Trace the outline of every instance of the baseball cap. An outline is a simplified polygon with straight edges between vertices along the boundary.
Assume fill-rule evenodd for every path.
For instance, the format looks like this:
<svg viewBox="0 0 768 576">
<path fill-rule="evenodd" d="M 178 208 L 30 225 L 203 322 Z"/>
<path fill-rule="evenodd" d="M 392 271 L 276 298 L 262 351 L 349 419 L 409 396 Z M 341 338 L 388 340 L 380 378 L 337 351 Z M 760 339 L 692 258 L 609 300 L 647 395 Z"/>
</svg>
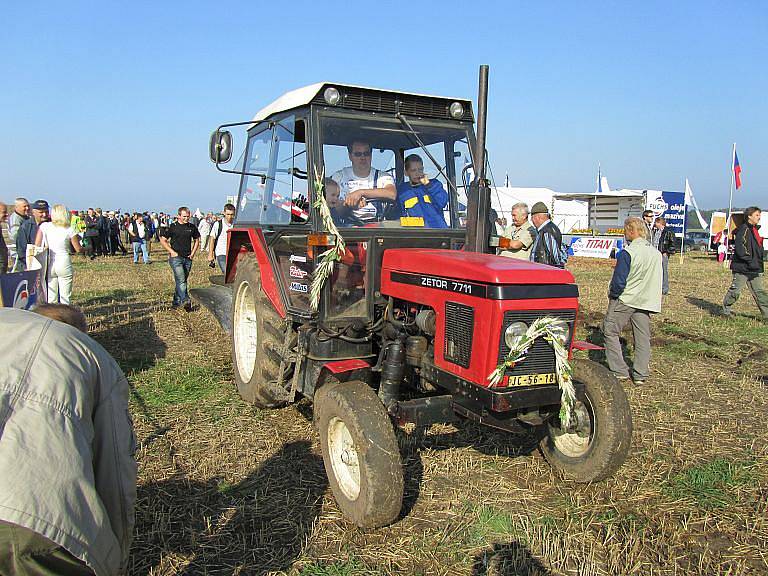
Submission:
<svg viewBox="0 0 768 576">
<path fill-rule="evenodd" d="M 32 204 L 31 208 L 33 209 L 40 210 L 47 210 L 49 209 L 49 205 L 47 201 L 43 200 L 37 200 Z"/>
</svg>

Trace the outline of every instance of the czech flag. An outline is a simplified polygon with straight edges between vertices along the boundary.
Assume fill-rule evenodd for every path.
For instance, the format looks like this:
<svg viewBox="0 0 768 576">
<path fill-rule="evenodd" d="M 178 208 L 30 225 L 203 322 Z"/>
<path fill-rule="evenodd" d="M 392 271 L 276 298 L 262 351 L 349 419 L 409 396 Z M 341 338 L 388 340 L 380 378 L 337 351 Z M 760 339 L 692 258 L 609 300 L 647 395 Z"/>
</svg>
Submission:
<svg viewBox="0 0 768 576">
<path fill-rule="evenodd" d="M 737 191 L 741 185 L 741 169 L 738 158 L 734 147 L 733 171 L 734 173 L 735 184 Z"/>
</svg>

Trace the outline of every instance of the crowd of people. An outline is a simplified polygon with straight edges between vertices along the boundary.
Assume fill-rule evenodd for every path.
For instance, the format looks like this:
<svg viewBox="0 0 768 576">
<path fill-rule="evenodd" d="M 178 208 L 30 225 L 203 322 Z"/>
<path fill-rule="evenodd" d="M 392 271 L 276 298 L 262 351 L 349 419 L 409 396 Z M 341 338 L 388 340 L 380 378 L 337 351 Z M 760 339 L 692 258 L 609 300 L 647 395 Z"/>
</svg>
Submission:
<svg viewBox="0 0 768 576">
<path fill-rule="evenodd" d="M 651 315 L 661 311 L 663 297 L 669 293 L 669 257 L 675 253 L 673 232 L 663 217 L 656 217 L 651 209 L 642 212 L 642 218 L 630 217 L 624 223 L 625 248 L 617 253 L 615 267 L 608 291 L 608 306 L 602 328 L 605 339 L 606 357 L 610 370 L 621 382 L 630 380 L 642 385 L 650 375 L 651 343 Z M 525 203 L 514 204 L 511 211 L 512 224 L 508 225 L 498 217 L 496 221 L 498 235 L 506 239 L 499 255 L 563 267 L 567 258 L 560 231 L 550 218 L 545 204 L 537 201 L 530 211 Z M 749 286 L 764 321 L 768 323 L 768 295 L 763 284 L 764 258 L 763 240 L 759 232 L 760 208 L 752 206 L 744 210 L 745 220 L 735 231 L 733 237 L 734 254 L 731 261 L 732 283 L 723 300 L 722 316 L 732 316 L 731 308 L 745 286 Z M 631 371 L 625 361 L 620 342 L 620 334 L 629 323 L 632 327 L 634 346 L 634 359 Z"/>
<path fill-rule="evenodd" d="M 176 237 L 169 235 L 175 224 L 185 224 L 185 231 L 194 226 L 198 239 L 203 238 L 202 245 L 198 247 L 204 253 L 210 251 L 208 261 L 224 270 L 226 250 L 226 232 L 233 224 L 235 209 L 230 203 L 225 206 L 222 214 L 192 215 L 186 207 L 174 215 L 162 212 L 136 212 L 104 211 L 100 208 L 89 208 L 83 211 L 69 210 L 62 204 L 51 205 L 45 200 L 37 200 L 31 203 L 21 196 L 10 206 L 0 202 L 0 274 L 25 271 L 31 256 L 45 249 L 49 250 L 46 272 L 47 302 L 70 304 L 74 274 L 71 257 L 80 253 L 91 260 L 98 258 L 132 254 L 133 264 L 151 264 L 152 241 L 158 241 L 168 253 L 174 278 L 184 277 L 184 284 L 189 273 L 179 274 L 179 261 L 182 269 L 192 264 L 177 259 L 193 257 L 195 252 L 182 248 L 180 252 L 169 245 L 164 244 L 162 237 Z M 190 309 L 191 304 L 185 287 L 183 299 L 179 291 L 172 304 Z"/>
</svg>

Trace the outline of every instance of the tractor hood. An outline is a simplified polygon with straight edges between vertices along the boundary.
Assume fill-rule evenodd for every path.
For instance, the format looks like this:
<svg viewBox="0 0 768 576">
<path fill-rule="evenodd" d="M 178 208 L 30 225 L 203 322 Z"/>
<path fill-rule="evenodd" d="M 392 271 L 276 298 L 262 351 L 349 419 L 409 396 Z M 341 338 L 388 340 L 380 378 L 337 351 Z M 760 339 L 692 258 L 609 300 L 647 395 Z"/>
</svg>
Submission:
<svg viewBox="0 0 768 576">
<path fill-rule="evenodd" d="M 525 284 L 573 284 L 575 279 L 569 271 L 550 266 L 507 257 L 480 253 L 450 250 L 409 248 L 395 248 L 384 251 L 382 266 L 386 271 L 426 275 L 494 285 Z"/>
</svg>

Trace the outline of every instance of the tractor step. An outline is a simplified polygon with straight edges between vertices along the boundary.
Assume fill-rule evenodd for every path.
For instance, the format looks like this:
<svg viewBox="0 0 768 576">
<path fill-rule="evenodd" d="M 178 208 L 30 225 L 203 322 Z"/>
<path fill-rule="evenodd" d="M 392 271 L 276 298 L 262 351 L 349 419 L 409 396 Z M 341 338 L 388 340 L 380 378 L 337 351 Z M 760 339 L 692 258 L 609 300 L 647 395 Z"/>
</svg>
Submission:
<svg viewBox="0 0 768 576">
<path fill-rule="evenodd" d="M 453 408 L 453 397 L 450 395 L 442 395 L 402 401 L 396 404 L 396 418 L 400 424 L 412 423 L 418 426 L 426 426 L 437 423 L 444 423 L 458 420 Z"/>
<path fill-rule="evenodd" d="M 190 293 L 198 302 L 212 313 L 221 326 L 228 334 L 232 334 L 231 317 L 231 311 L 233 298 L 231 286 L 219 285 L 214 285 L 204 288 L 194 288 L 190 289 Z"/>
</svg>

